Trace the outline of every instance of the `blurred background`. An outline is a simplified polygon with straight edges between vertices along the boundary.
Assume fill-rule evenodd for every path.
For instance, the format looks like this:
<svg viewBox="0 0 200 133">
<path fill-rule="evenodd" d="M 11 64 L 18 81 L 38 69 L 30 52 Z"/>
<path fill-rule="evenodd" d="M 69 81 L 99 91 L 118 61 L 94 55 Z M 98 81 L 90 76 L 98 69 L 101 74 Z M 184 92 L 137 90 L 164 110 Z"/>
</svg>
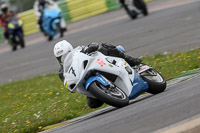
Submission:
<svg viewBox="0 0 200 133">
<path fill-rule="evenodd" d="M 6 3 L 11 9 L 12 10 L 16 11 L 18 13 L 29 10 L 33 8 L 33 3 L 34 5 L 35 0 L 0 0 L 0 4 Z M 53 0 L 56 1 L 60 1 L 58 0 Z"/>
</svg>

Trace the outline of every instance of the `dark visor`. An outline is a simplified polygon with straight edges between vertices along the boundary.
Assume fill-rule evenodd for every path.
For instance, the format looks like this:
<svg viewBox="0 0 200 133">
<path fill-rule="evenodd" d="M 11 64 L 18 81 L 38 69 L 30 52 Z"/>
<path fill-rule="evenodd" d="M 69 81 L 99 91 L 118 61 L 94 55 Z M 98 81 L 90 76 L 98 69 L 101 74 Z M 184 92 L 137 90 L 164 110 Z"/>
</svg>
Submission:
<svg viewBox="0 0 200 133">
<path fill-rule="evenodd" d="M 58 62 L 61 64 L 62 64 L 61 57 L 62 56 L 58 57 L 57 58 Z"/>
</svg>

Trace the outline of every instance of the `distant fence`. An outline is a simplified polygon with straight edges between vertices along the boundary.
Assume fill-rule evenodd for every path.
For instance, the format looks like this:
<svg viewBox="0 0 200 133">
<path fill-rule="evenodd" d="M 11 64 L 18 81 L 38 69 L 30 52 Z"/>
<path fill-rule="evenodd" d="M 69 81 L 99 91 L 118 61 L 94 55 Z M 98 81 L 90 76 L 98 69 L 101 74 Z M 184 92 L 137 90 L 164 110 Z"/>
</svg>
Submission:
<svg viewBox="0 0 200 133">
<path fill-rule="evenodd" d="M 3 30 L 1 26 L 0 28 L 0 42 L 4 41 L 3 32 Z"/>
<path fill-rule="evenodd" d="M 103 13 L 109 11 L 121 8 L 119 3 L 118 0 L 61 0 L 63 1 L 58 1 L 57 3 L 62 12 L 62 15 L 65 21 L 68 23 L 76 21 Z M 27 35 L 38 32 L 39 30 L 37 26 L 37 21 L 34 12 L 34 10 L 32 9 L 19 14 L 24 23 L 24 31 L 25 35 Z M 3 39 L 2 34 L 2 29 L 0 29 L 0 41 L 4 40 Z M 148 1 L 150 0 L 145 0 Z"/>
<path fill-rule="evenodd" d="M 30 11 L 26 11 L 24 12 L 19 14 L 18 16 L 22 19 L 24 23 L 24 28 L 23 26 L 24 30 L 25 35 L 28 35 L 39 31 L 39 29 L 37 27 L 37 22 L 34 12 L 34 10 L 28 10 Z"/>
</svg>

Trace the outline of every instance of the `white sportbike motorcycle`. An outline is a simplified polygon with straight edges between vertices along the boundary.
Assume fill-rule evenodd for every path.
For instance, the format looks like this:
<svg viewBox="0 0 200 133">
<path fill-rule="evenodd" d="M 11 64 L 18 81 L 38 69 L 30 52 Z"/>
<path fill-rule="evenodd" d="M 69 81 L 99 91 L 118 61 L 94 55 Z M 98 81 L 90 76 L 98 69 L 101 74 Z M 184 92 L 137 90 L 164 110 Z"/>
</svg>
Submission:
<svg viewBox="0 0 200 133">
<path fill-rule="evenodd" d="M 150 93 L 155 94 L 163 92 L 166 88 L 166 82 L 162 75 L 153 68 L 144 64 L 139 65 L 134 68 L 130 67 L 128 63 L 124 59 L 110 56 L 106 56 L 101 53 L 97 51 L 92 53 L 88 55 L 81 52 L 82 48 L 78 47 L 68 54 L 64 61 L 64 78 L 65 76 L 64 84 L 70 92 L 74 92 L 78 91 L 80 93 L 89 97 L 95 98 L 109 105 L 117 107 L 121 107 L 125 106 L 129 104 L 129 100 L 135 98 L 145 92 L 149 92 Z"/>
</svg>

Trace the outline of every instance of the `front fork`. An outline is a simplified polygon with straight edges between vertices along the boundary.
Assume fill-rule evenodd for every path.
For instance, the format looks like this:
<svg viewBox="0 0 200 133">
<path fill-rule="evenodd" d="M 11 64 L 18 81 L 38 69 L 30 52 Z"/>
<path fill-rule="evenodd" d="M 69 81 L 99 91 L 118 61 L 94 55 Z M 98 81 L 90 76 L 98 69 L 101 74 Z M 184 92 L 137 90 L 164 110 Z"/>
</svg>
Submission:
<svg viewBox="0 0 200 133">
<path fill-rule="evenodd" d="M 110 86 L 113 84 L 102 75 L 98 73 L 97 72 L 94 76 L 90 76 L 92 75 L 88 76 L 87 80 L 86 78 L 85 87 L 87 91 L 89 87 L 93 82 L 98 82 L 102 84 L 103 86 L 108 87 L 106 86 Z"/>
</svg>

